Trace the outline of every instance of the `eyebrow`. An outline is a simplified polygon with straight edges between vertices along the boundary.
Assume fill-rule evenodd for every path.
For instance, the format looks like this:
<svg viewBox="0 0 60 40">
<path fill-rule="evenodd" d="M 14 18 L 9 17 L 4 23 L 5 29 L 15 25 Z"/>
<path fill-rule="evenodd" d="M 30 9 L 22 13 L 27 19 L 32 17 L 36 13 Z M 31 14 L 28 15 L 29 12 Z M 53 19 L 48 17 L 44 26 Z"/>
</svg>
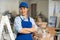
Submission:
<svg viewBox="0 0 60 40">
<path fill-rule="evenodd" d="M 26 8 L 23 6 L 21 7 L 20 8 L 24 7 L 22 8 Z"/>
</svg>

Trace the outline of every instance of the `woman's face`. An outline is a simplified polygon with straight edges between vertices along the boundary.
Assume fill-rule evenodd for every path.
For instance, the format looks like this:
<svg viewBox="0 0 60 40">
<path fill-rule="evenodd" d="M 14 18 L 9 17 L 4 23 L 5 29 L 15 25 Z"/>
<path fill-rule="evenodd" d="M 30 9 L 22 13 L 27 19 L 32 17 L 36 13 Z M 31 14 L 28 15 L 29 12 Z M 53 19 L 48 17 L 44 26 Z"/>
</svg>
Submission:
<svg viewBox="0 0 60 40">
<path fill-rule="evenodd" d="M 23 15 L 27 15 L 28 9 L 29 8 L 21 7 L 19 10 L 22 16 Z"/>
</svg>

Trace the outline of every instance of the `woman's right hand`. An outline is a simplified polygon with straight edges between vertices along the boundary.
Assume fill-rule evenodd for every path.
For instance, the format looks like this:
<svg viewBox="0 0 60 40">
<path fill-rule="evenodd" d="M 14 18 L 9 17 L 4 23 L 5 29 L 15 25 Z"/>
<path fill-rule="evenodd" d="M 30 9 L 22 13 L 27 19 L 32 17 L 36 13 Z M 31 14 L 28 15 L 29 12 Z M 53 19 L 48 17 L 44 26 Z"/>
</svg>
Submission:
<svg viewBox="0 0 60 40">
<path fill-rule="evenodd" d="M 19 33 L 27 34 L 28 33 L 32 33 L 28 31 L 27 28 L 22 28 Z"/>
</svg>

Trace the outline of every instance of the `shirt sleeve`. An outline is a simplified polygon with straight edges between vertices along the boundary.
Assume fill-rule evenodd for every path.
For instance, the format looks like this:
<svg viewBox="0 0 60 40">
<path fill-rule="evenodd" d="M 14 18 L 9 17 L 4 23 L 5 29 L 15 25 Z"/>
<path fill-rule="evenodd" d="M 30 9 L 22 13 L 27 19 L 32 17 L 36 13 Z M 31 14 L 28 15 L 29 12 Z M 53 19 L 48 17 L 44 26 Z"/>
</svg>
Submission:
<svg viewBox="0 0 60 40">
<path fill-rule="evenodd" d="M 16 17 L 14 21 L 14 27 L 17 32 L 21 32 L 20 31 L 22 28 L 21 23 L 21 19 L 18 17 Z"/>
<path fill-rule="evenodd" d="M 33 24 L 37 32 L 38 28 L 38 27 L 35 22 L 33 18 L 30 17 L 30 22 L 31 20 L 32 26 Z"/>
</svg>

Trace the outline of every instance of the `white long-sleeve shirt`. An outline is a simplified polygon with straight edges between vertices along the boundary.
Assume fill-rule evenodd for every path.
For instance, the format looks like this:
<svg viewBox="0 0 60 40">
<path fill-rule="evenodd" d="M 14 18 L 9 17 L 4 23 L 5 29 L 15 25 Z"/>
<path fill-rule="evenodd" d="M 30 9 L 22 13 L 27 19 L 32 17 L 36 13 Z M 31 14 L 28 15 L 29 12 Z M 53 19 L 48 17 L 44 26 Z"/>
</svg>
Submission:
<svg viewBox="0 0 60 40">
<path fill-rule="evenodd" d="M 22 15 L 18 16 L 15 18 L 15 21 L 14 21 L 14 27 L 15 27 L 15 29 L 17 32 L 20 32 L 21 29 L 22 29 L 22 26 L 21 26 L 21 18 L 25 21 L 28 21 L 28 18 L 25 19 Z M 29 17 L 30 18 L 30 21 L 32 23 L 32 25 L 34 25 L 34 26 L 37 31 L 37 28 L 38 28 L 37 25 L 35 23 L 33 18 Z M 20 17 L 22 17 L 20 18 Z"/>
</svg>

